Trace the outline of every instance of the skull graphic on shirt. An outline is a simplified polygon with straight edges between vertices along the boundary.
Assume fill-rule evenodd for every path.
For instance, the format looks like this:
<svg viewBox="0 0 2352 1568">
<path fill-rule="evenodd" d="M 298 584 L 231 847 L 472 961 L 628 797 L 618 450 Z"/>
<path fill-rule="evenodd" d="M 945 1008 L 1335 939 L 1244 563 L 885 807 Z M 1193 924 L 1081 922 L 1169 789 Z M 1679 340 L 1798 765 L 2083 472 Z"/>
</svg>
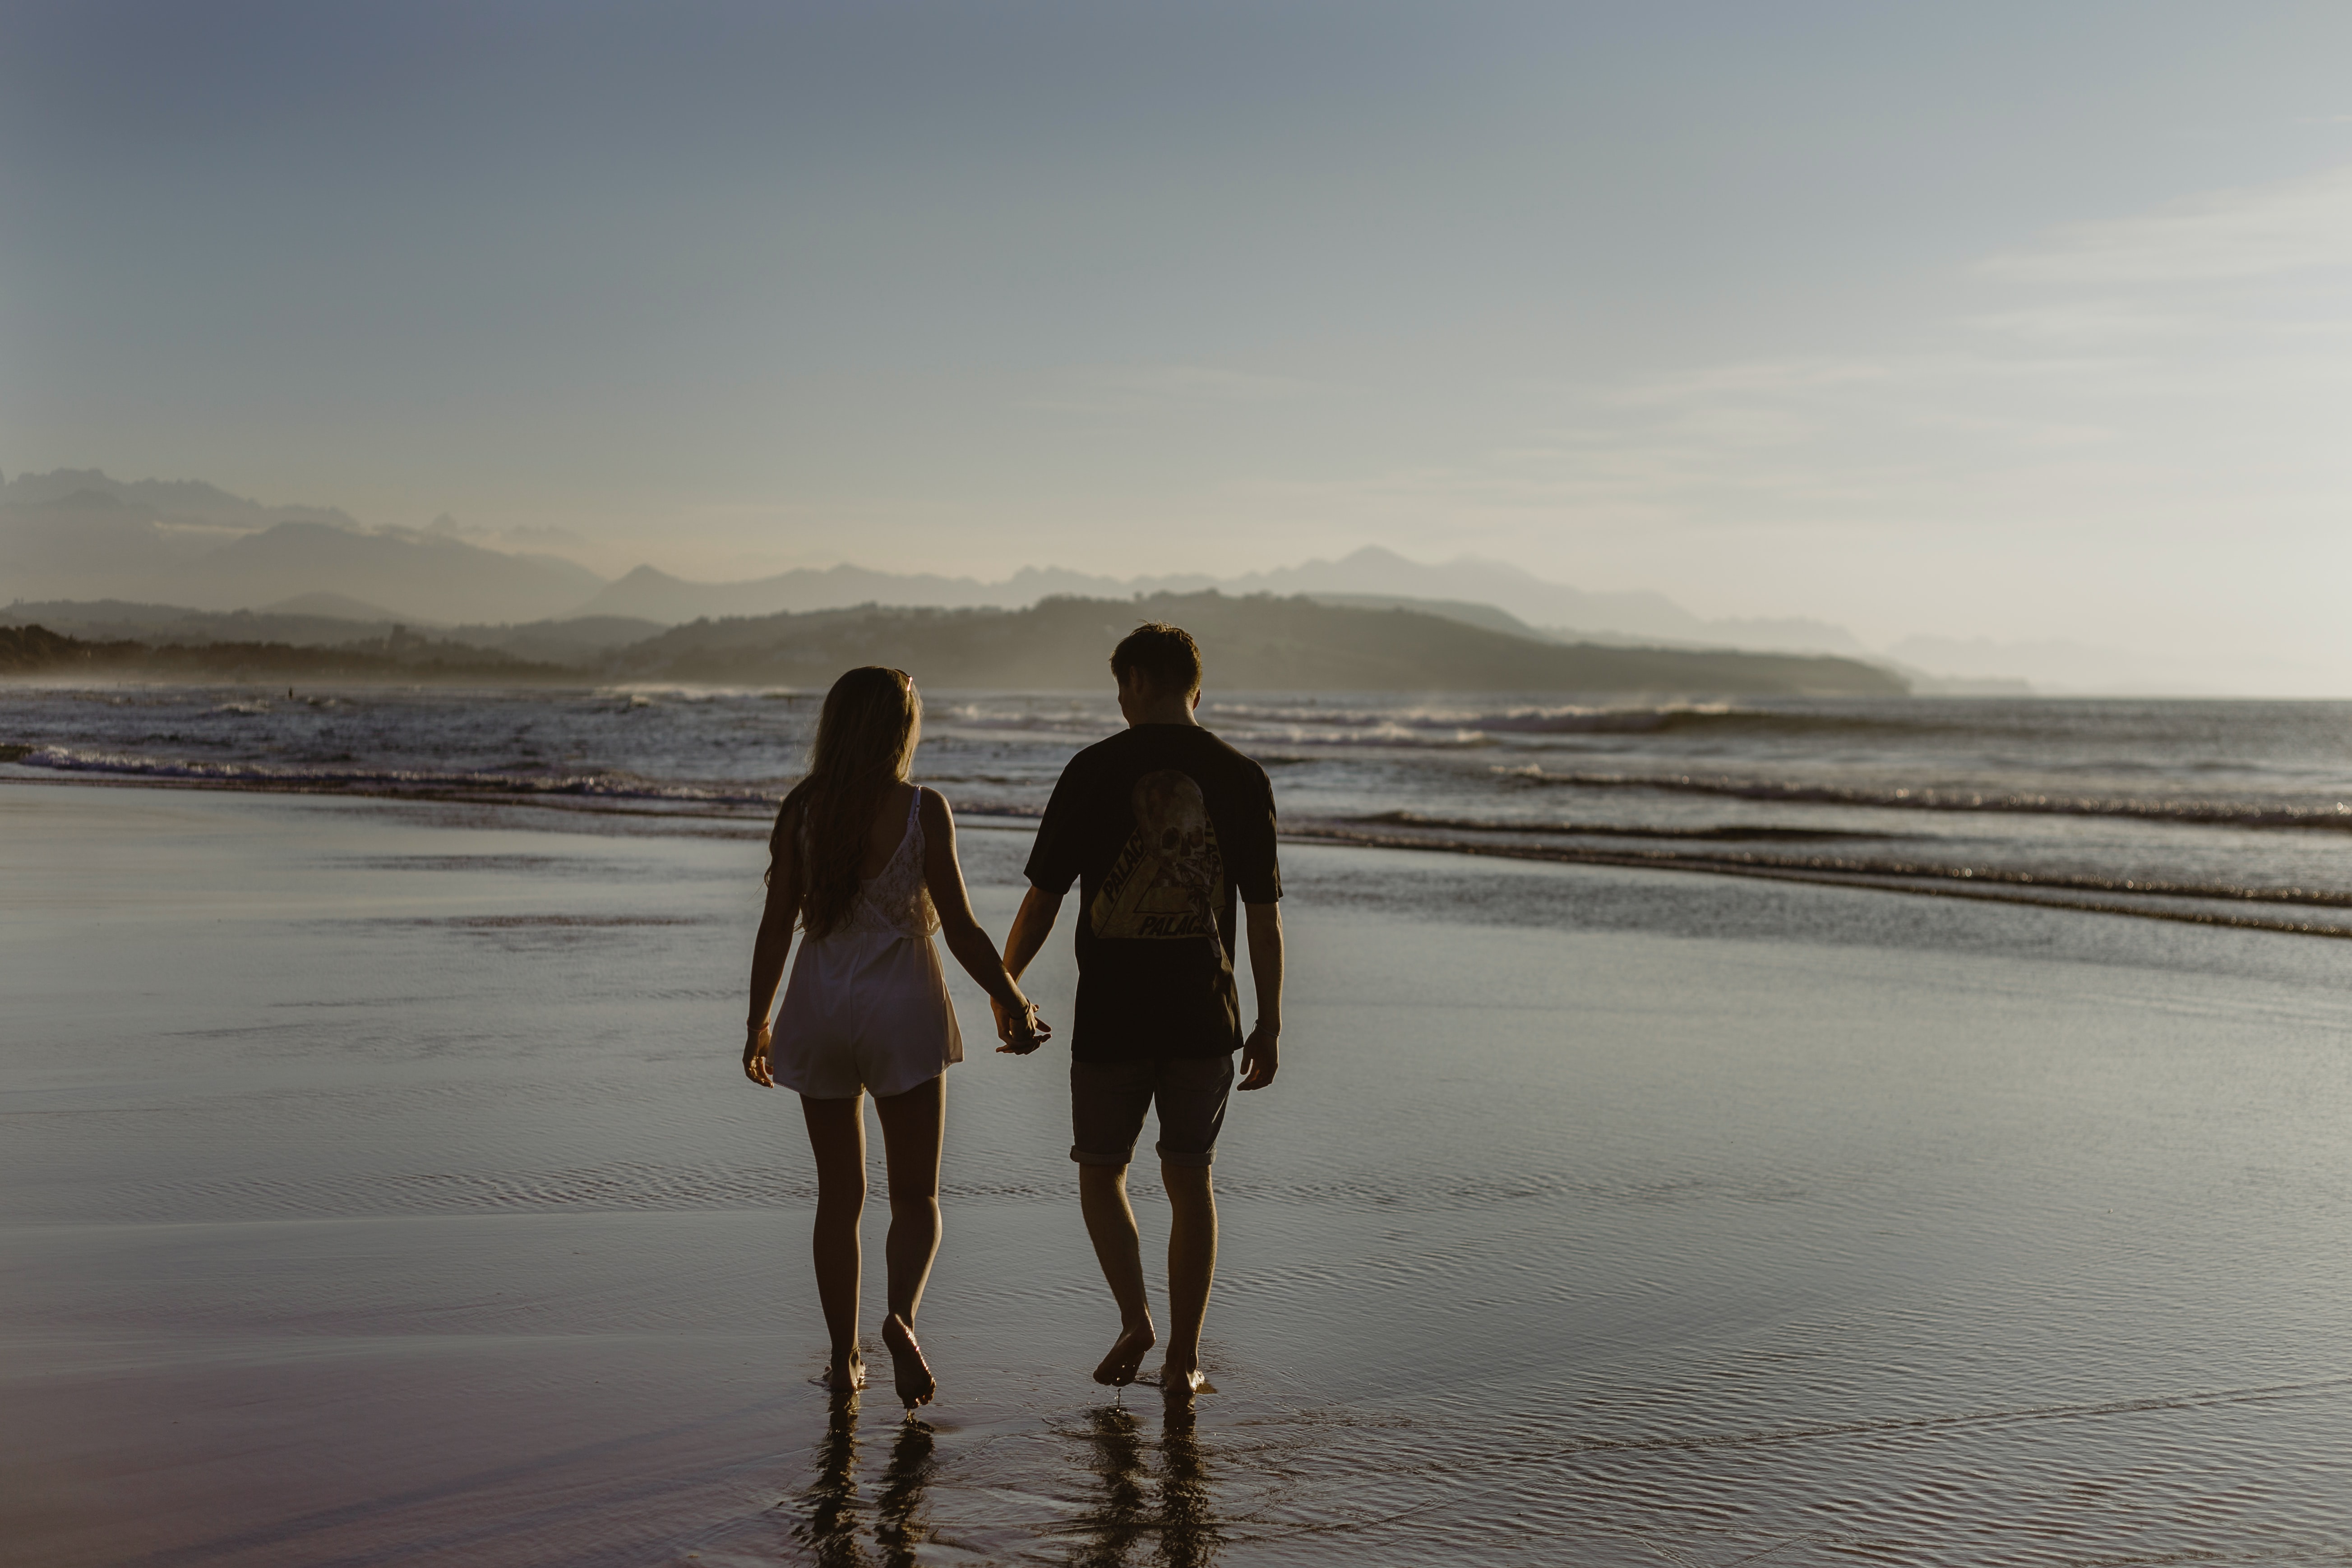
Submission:
<svg viewBox="0 0 2352 1568">
<path fill-rule="evenodd" d="M 1129 795 L 1135 825 L 1090 906 L 1091 927 L 1097 937 L 1163 940 L 1216 936 L 1216 915 L 1223 901 L 1224 876 L 1222 857 L 1202 792 L 1194 779 L 1175 769 L 1161 769 L 1139 777 Z"/>
</svg>

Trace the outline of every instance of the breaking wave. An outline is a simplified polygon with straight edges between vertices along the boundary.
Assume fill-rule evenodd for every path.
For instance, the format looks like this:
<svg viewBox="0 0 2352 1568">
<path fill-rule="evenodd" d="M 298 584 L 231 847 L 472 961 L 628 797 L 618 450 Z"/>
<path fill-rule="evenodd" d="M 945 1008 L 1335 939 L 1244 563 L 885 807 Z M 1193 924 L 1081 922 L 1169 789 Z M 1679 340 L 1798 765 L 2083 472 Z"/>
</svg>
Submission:
<svg viewBox="0 0 2352 1568">
<path fill-rule="evenodd" d="M 1558 773 L 1531 766 L 1496 769 L 1499 778 L 1517 786 L 1572 788 L 1600 791 L 1644 790 L 1693 794 L 1764 802 L 1942 812 L 1972 812 L 2117 818 L 2217 826 L 2352 831 L 2352 802 L 2303 805 L 2282 802 L 2011 792 L 1935 787 L 1864 786 L 1694 775 Z"/>
<path fill-rule="evenodd" d="M 1652 734 L 1712 730 L 1800 735 L 1917 730 L 1924 726 L 1882 716 L 1791 712 L 1721 704 L 1679 704 L 1623 707 L 1530 706 L 1495 710 L 1439 709 L 1365 711 L 1300 705 L 1261 706 L 1219 703 L 1212 712 L 1215 721 L 1250 727 L 1253 732 L 1295 727 L 1302 730 L 1385 731 L 1402 735 L 1419 730 L 1445 730 L 1465 735 Z"/>
</svg>

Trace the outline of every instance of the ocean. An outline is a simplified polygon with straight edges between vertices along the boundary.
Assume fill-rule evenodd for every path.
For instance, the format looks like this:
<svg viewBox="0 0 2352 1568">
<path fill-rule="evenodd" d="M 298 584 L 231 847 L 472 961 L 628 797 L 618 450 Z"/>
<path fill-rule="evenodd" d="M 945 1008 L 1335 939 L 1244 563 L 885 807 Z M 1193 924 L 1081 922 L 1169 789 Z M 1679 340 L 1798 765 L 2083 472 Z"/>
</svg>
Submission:
<svg viewBox="0 0 2352 1568">
<path fill-rule="evenodd" d="M 1202 721 L 1268 768 L 1289 832 L 1364 844 L 1854 883 L 1920 894 L 2027 901 L 2170 920 L 2352 935 L 2352 704 L 2327 702 L 1958 699 L 1570 704 L 1554 695 L 1251 695 L 1204 700 Z M 28 770 L 233 787 L 562 805 L 653 818 L 759 817 L 768 812 L 802 767 L 822 693 L 627 688 L 566 692 L 125 686 L 0 693 L 0 756 Z M 1067 758 L 1121 722 L 1108 695 L 947 693 L 929 694 L 918 772 L 970 816 L 1034 818 Z"/>
</svg>

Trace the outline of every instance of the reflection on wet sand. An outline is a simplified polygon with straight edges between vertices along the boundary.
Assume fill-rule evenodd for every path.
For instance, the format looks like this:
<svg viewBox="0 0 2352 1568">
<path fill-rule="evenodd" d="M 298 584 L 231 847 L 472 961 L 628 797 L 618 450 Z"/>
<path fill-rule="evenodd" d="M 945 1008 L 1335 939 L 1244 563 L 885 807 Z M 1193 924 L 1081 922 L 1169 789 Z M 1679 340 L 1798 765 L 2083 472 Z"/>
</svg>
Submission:
<svg viewBox="0 0 2352 1568">
<path fill-rule="evenodd" d="M 1194 1412 L 1188 1406 L 1171 1404 L 1166 1410 L 1161 1448 L 1162 1558 L 1175 1568 L 1192 1568 L 1211 1563 L 1220 1540 L 1213 1512 L 1207 1475 L 1196 1433 Z"/>
<path fill-rule="evenodd" d="M 859 1445 L 856 1426 L 859 1395 L 852 1391 L 832 1396 L 826 1431 L 817 1446 L 814 1479 L 800 1495 L 801 1520 L 793 1531 L 822 1568 L 864 1568 L 878 1560 L 868 1555 L 861 1535 L 862 1514 L 856 1479 Z M 919 1421 L 899 1423 L 875 1509 L 874 1539 L 883 1568 L 904 1568 L 918 1562 L 917 1550 L 929 1536 L 922 1503 L 935 1468 L 933 1430 Z"/>
<path fill-rule="evenodd" d="M 802 1494 L 802 1522 L 794 1528 L 794 1536 L 808 1546 L 823 1568 L 865 1563 L 866 1560 L 858 1540 L 856 1491 L 857 1392 L 850 1391 L 833 1395 L 825 1434 L 818 1445 L 814 1479 Z"/>
<path fill-rule="evenodd" d="M 1222 1540 L 1213 1514 L 1207 1474 L 1196 1432 L 1194 1412 L 1188 1406 L 1171 1402 L 1166 1409 L 1159 1449 L 1157 1496 L 1147 1484 L 1144 1426 L 1135 1413 L 1119 1406 L 1100 1407 L 1089 1413 L 1087 1437 L 1101 1500 L 1072 1520 L 1068 1529 L 1085 1538 L 1070 1560 L 1075 1568 L 1123 1568 L 1139 1543 L 1154 1541 L 1158 1548 L 1147 1560 L 1174 1568 L 1201 1568 L 1213 1562 Z"/>
<path fill-rule="evenodd" d="M 908 1419 L 899 1424 L 877 1506 L 877 1539 L 883 1550 L 883 1562 L 894 1567 L 917 1562 L 916 1548 L 929 1538 L 929 1529 L 921 1511 L 934 1469 L 934 1435 L 931 1428 L 919 1420 Z"/>
</svg>

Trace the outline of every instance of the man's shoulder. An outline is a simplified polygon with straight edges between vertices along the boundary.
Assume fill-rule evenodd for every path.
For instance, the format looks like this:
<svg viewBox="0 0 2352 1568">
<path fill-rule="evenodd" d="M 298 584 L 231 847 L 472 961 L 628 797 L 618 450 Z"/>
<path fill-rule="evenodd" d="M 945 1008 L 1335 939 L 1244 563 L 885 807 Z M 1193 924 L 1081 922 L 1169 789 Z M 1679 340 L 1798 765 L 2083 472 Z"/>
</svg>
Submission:
<svg viewBox="0 0 2352 1568">
<path fill-rule="evenodd" d="M 1213 729 L 1196 726 L 1194 729 L 1198 736 L 1218 753 L 1244 766 L 1255 768 L 1258 765 Z"/>
<path fill-rule="evenodd" d="M 1135 732 L 1131 728 L 1114 733 L 1080 749 L 1064 765 L 1063 777 L 1079 776 L 1115 763 L 1120 752 L 1128 747 Z"/>
<path fill-rule="evenodd" d="M 1260 764 L 1213 732 L 1202 727 L 1197 731 L 1207 743 L 1220 764 L 1244 778 L 1252 779 L 1262 784 L 1268 783 L 1268 777 Z"/>
<path fill-rule="evenodd" d="M 1157 765 L 1171 752 L 1179 754 L 1186 765 L 1204 765 L 1223 774 L 1267 781 L 1262 766 L 1212 731 L 1199 725 L 1151 725 L 1128 727 L 1092 744 L 1075 754 L 1062 770 L 1064 779 L 1083 779 L 1091 774 L 1114 773 L 1129 767 Z"/>
</svg>

